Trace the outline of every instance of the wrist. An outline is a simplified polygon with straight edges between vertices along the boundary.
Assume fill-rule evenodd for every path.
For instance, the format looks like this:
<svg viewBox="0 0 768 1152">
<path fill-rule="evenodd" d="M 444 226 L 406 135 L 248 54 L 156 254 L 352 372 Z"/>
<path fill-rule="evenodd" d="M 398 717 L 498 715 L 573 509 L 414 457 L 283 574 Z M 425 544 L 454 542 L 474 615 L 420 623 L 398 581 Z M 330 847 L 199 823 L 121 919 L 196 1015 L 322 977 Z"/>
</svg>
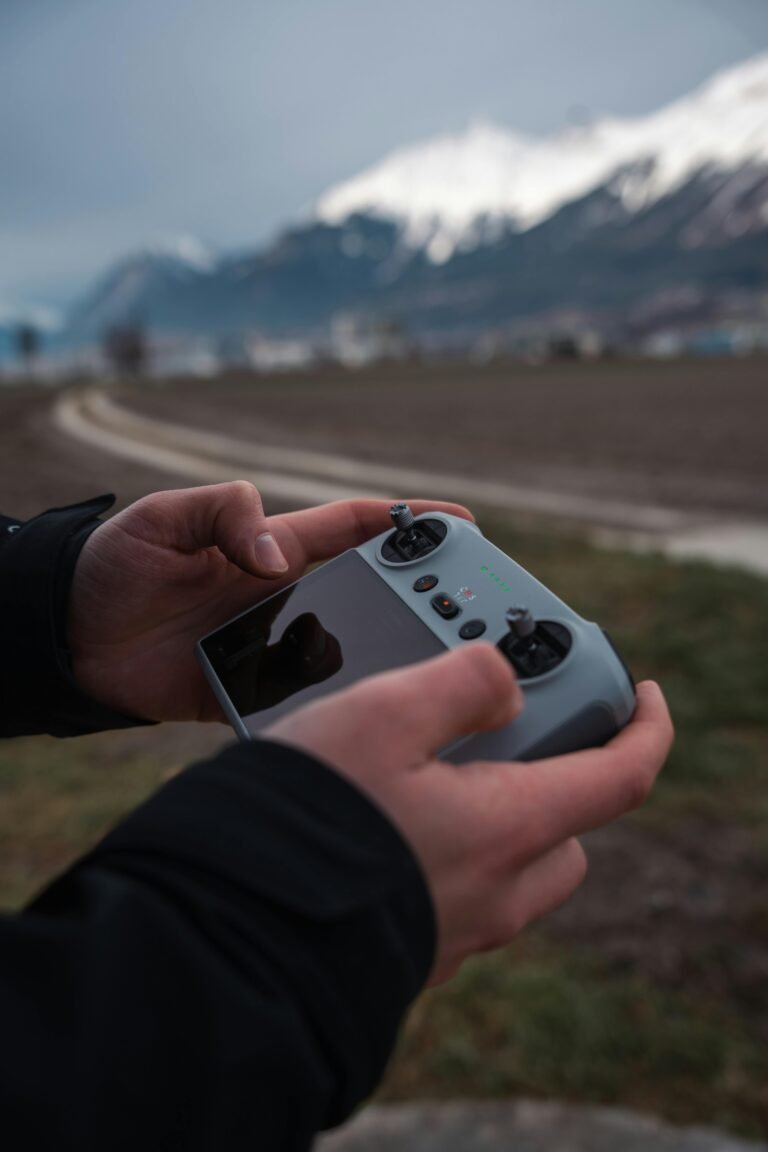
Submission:
<svg viewBox="0 0 768 1152">
<path fill-rule="evenodd" d="M 135 722 L 112 712 L 89 697 L 73 675 L 67 628 L 71 586 L 77 559 L 89 536 L 101 522 L 98 516 L 110 508 L 115 498 L 109 495 L 71 506 L 51 509 L 23 524 L 3 541 L 2 612 L 12 622 L 1 656 L 2 692 L 10 722 L 9 733 L 16 735 L 43 732 L 63 736 L 128 725 Z"/>
</svg>

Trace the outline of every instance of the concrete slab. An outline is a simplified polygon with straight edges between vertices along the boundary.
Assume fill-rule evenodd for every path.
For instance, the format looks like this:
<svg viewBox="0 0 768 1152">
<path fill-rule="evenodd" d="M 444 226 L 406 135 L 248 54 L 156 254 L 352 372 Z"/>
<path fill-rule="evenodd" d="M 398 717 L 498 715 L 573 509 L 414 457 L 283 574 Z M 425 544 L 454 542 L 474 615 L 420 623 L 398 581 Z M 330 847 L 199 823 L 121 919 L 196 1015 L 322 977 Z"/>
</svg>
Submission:
<svg viewBox="0 0 768 1152">
<path fill-rule="evenodd" d="M 700 1127 L 677 1128 L 653 1117 L 624 1110 L 520 1099 L 509 1102 L 461 1101 L 374 1106 L 367 1109 L 345 1128 L 318 1141 L 315 1152 L 767 1152 L 768 1144 L 740 1140 L 716 1129 Z"/>
</svg>

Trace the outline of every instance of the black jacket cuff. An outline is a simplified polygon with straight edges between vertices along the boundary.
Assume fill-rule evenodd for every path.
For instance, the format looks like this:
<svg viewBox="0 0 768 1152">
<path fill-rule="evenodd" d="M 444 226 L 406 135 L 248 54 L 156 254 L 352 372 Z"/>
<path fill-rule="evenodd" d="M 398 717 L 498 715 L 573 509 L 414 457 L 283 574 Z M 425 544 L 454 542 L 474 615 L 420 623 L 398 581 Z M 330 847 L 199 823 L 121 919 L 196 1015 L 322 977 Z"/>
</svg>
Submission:
<svg viewBox="0 0 768 1152">
<path fill-rule="evenodd" d="M 159 884 L 190 919 L 199 923 L 202 908 L 210 922 L 206 933 L 241 971 L 253 970 L 304 1016 L 334 1086 L 317 1126 L 326 1128 L 342 1122 L 377 1086 L 393 1048 L 403 1014 L 426 982 L 433 963 L 436 943 L 435 915 L 424 875 L 408 844 L 375 804 L 337 772 L 290 746 L 266 740 L 227 747 L 214 761 L 200 763 L 173 779 L 108 836 L 87 863 L 117 868 L 148 884 Z"/>
<path fill-rule="evenodd" d="M 65 737 L 112 728 L 131 727 L 143 722 L 107 710 L 80 691 L 73 679 L 66 635 L 66 623 L 70 589 L 78 556 L 90 533 L 101 523 L 99 516 L 114 504 L 114 496 L 106 495 L 76 505 L 51 509 L 24 523 L 4 518 L 0 524 L 0 612 L 3 622 L 0 652 L 1 734 L 5 736 L 44 733 Z"/>
</svg>

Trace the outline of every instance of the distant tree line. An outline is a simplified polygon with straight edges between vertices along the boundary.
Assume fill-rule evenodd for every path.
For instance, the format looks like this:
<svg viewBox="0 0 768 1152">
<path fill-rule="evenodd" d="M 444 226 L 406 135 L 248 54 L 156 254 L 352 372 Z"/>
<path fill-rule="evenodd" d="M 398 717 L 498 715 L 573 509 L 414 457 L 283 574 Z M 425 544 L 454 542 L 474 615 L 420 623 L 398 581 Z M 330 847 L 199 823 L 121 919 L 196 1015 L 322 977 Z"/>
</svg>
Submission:
<svg viewBox="0 0 768 1152">
<path fill-rule="evenodd" d="M 105 331 L 102 346 L 102 351 L 107 362 L 117 375 L 141 376 L 146 369 L 148 361 L 148 344 L 143 326 L 137 322 L 111 327 Z"/>
<path fill-rule="evenodd" d="M 14 334 L 14 344 L 17 358 L 27 369 L 31 369 L 40 351 L 41 343 L 40 333 L 34 325 L 28 322 L 22 322 L 16 326 Z"/>
</svg>

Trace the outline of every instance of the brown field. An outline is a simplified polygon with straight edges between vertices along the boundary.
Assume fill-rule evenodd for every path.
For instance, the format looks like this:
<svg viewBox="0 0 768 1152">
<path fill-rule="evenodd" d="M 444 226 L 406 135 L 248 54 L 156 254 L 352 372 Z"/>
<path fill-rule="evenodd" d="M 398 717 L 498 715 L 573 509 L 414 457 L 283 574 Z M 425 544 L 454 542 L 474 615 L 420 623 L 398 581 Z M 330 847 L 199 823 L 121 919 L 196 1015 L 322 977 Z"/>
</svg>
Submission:
<svg viewBox="0 0 768 1152">
<path fill-rule="evenodd" d="M 764 516 L 768 511 L 768 358 L 670 363 L 629 362 L 567 363 L 530 367 L 523 365 L 381 367 L 354 374 L 331 368 L 319 373 L 272 378 L 234 375 L 211 382 L 178 381 L 145 388 L 128 400 L 141 411 L 169 421 L 225 431 L 247 441 L 337 452 L 346 456 L 587 495 L 687 508 Z"/>
<path fill-rule="evenodd" d="M 233 374 L 213 380 L 175 380 L 122 390 L 120 401 L 158 419 L 229 433 L 246 441 L 335 452 L 352 457 L 614 499 L 733 514 L 764 516 L 768 511 L 768 358 L 670 363 L 620 362 L 470 367 L 462 365 L 381 367 L 355 373 L 337 369 L 273 377 Z M 23 517 L 46 505 L 84 498 L 98 491 L 115 490 L 120 506 L 151 490 L 190 483 L 185 479 L 87 450 L 61 437 L 49 423 L 49 392 L 0 386 L 0 501 Z"/>
<path fill-rule="evenodd" d="M 110 491 L 118 495 L 118 506 L 125 506 L 150 491 L 189 484 L 189 480 L 150 470 L 96 451 L 85 450 L 81 444 L 61 435 L 52 425 L 50 414 L 52 397 L 47 390 L 0 387 L 0 509 L 4 514 L 27 518 L 48 507 L 71 503 Z"/>
</svg>

